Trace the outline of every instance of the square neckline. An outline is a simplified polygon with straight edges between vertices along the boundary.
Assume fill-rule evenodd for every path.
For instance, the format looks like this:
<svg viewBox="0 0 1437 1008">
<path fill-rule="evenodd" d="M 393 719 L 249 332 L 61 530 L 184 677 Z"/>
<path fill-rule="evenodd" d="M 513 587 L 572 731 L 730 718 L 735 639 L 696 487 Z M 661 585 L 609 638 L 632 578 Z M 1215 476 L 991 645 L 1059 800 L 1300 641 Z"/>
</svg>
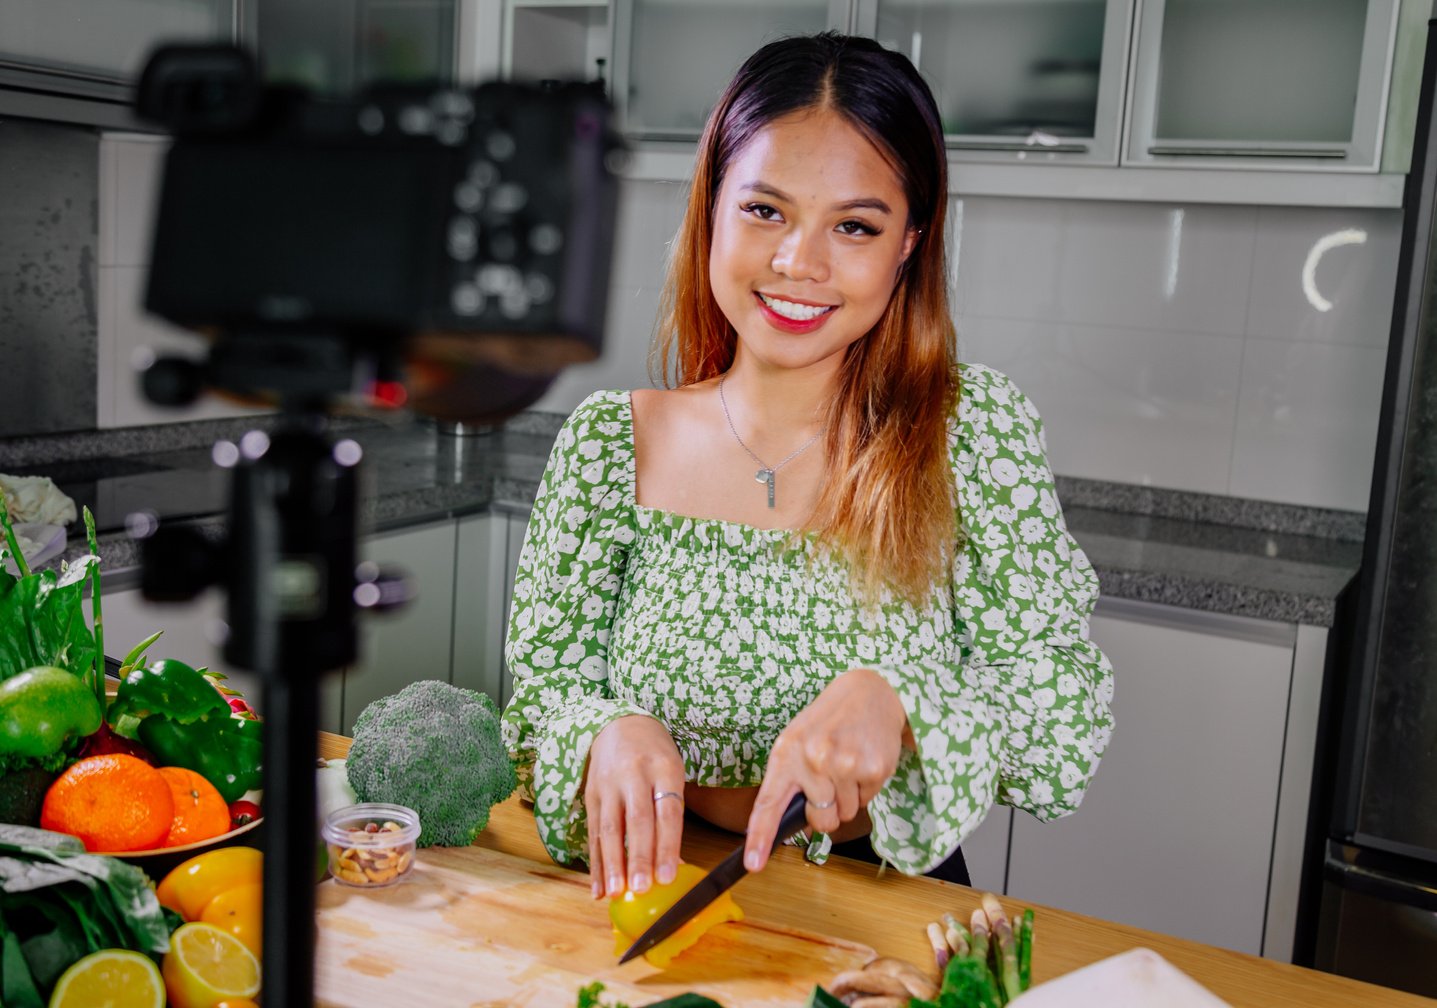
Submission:
<svg viewBox="0 0 1437 1008">
<path fill-rule="evenodd" d="M 744 522 L 720 518 L 689 515 L 667 509 L 641 504 L 637 499 L 637 452 L 635 439 L 632 397 L 633 389 L 623 390 L 622 406 L 623 410 L 622 416 L 627 428 L 627 491 L 628 503 L 635 513 L 645 513 L 672 526 L 684 522 L 695 524 L 734 529 L 751 536 L 780 539 L 793 535 L 808 538 L 814 534 L 810 530 L 781 527 L 763 527 Z"/>
</svg>

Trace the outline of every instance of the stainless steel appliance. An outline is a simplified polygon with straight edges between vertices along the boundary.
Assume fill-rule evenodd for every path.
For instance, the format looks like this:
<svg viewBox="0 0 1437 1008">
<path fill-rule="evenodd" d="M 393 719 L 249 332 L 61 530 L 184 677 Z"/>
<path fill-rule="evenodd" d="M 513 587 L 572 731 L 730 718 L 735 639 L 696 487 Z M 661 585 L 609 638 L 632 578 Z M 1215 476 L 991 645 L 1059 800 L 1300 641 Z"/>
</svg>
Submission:
<svg viewBox="0 0 1437 1008">
<path fill-rule="evenodd" d="M 1341 597 L 1329 647 L 1295 956 L 1298 963 L 1429 996 L 1437 996 L 1437 218 L 1437 137 L 1431 124 L 1437 71 L 1437 31 L 1429 31 L 1412 166 L 1407 184 L 1399 268 L 1362 567 Z"/>
</svg>

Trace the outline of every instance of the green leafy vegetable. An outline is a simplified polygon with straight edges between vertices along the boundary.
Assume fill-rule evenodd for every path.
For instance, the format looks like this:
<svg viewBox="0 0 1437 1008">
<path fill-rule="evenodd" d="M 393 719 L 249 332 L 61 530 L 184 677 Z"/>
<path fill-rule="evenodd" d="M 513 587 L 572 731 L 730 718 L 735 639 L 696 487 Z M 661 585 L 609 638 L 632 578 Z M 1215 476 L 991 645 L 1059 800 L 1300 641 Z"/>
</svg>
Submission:
<svg viewBox="0 0 1437 1008">
<path fill-rule="evenodd" d="M 15 1008 L 43 1008 L 54 984 L 66 968 L 85 955 L 106 948 L 125 948 L 139 951 L 158 961 L 169 948 L 169 934 L 182 922 L 176 914 L 161 907 L 143 871 L 117 859 L 84 853 L 75 838 L 22 827 L 0 825 L 0 1001 Z"/>
</svg>

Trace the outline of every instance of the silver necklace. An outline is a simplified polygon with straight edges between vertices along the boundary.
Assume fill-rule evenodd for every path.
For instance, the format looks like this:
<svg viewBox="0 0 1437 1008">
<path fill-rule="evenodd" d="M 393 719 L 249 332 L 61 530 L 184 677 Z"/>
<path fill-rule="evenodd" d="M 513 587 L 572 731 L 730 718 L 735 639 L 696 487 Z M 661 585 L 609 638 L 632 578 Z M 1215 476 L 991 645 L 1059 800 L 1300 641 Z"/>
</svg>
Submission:
<svg viewBox="0 0 1437 1008">
<path fill-rule="evenodd" d="M 718 391 L 723 411 L 730 430 L 737 442 L 760 467 L 755 476 L 755 481 L 766 484 L 767 494 L 767 505 L 769 509 L 775 509 L 775 488 L 777 471 L 787 464 L 813 444 L 823 434 L 822 429 L 776 465 L 770 467 L 746 445 L 738 434 L 729 412 L 723 390 L 726 374 L 719 377 Z"/>
</svg>

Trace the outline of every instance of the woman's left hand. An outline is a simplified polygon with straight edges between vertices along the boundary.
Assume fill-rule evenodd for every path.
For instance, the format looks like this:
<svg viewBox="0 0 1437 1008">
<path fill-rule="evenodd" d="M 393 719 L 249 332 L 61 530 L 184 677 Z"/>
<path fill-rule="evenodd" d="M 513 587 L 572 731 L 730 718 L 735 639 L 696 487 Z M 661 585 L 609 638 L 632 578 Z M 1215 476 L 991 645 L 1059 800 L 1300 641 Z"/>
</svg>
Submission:
<svg viewBox="0 0 1437 1008">
<path fill-rule="evenodd" d="M 812 703 L 799 713 L 776 739 L 748 822 L 745 863 L 749 871 L 758 871 L 766 864 L 782 814 L 793 796 L 801 791 L 807 798 L 807 821 L 812 830 L 831 834 L 843 823 L 854 819 L 893 774 L 904 744 L 913 744 L 906 713 L 894 688 L 875 671 L 857 667 L 835 678 Z"/>
</svg>

